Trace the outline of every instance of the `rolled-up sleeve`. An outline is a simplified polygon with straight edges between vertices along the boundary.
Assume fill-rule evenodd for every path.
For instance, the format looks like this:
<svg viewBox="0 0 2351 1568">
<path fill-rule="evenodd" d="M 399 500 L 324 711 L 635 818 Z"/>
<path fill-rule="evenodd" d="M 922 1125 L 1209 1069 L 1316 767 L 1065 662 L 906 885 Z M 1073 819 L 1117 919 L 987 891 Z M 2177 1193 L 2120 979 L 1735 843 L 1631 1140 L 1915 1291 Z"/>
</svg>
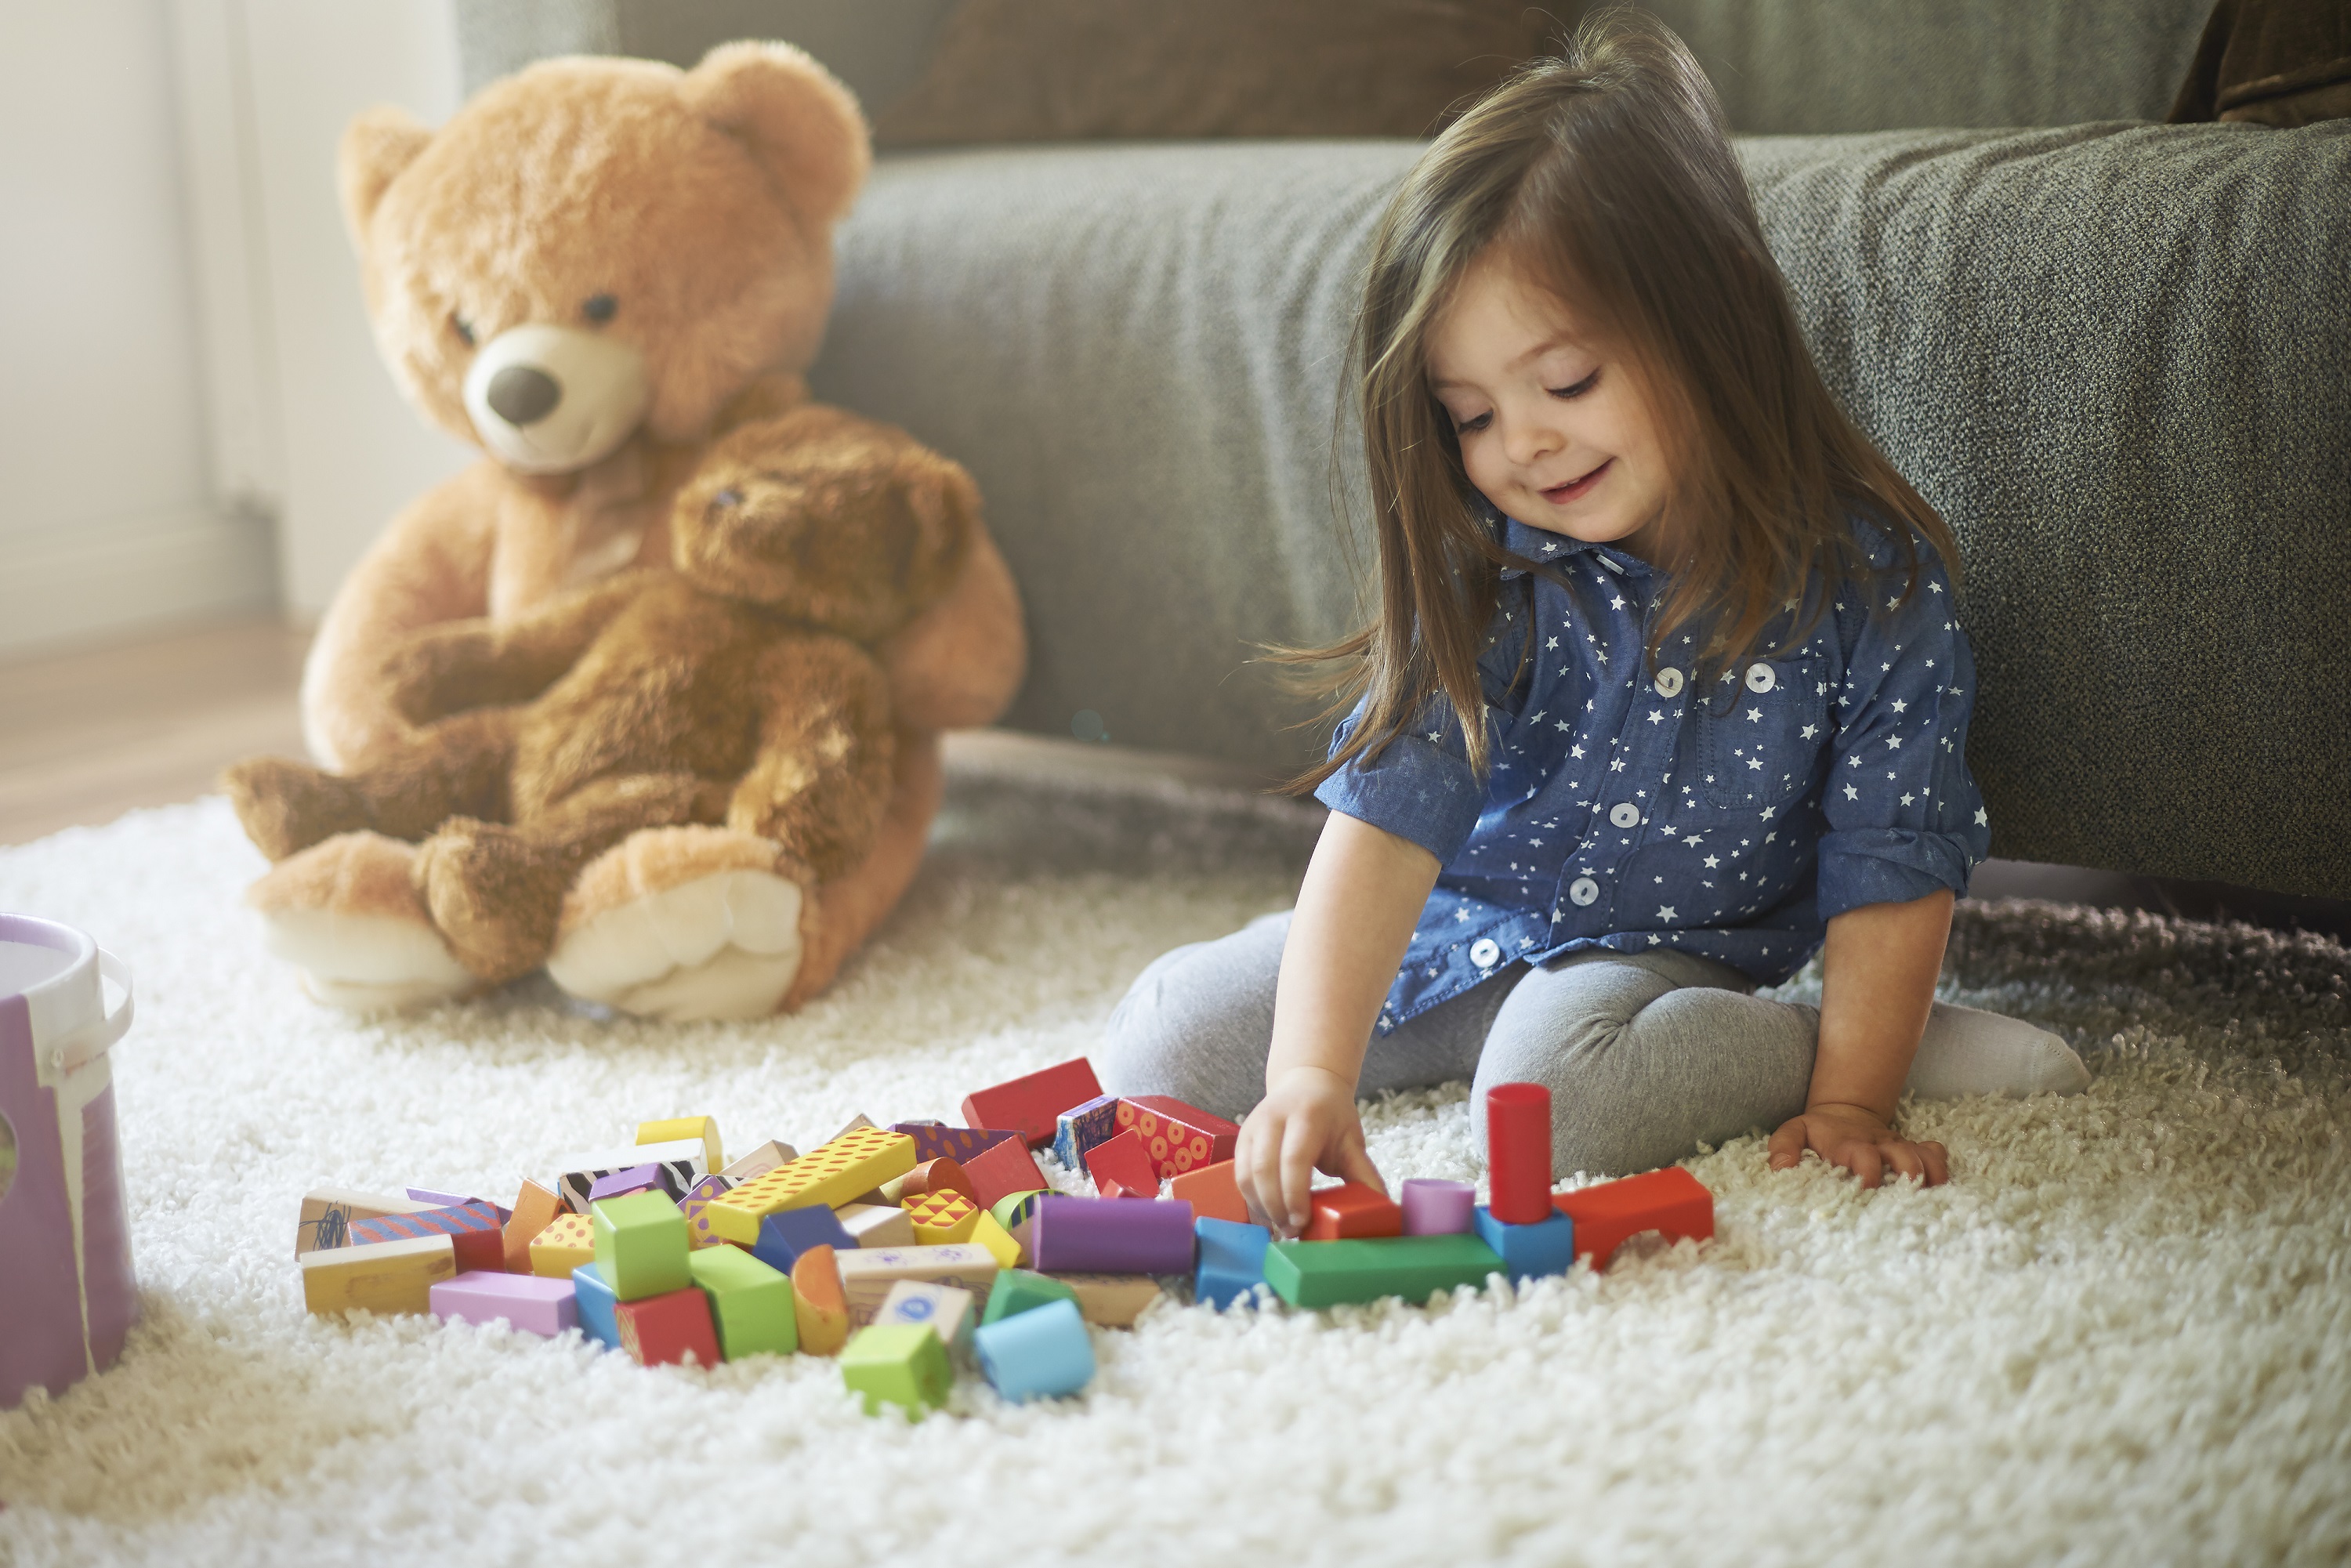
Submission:
<svg viewBox="0 0 2351 1568">
<path fill-rule="evenodd" d="M 1481 814 L 1486 791 L 1468 763 L 1460 728 L 1441 696 L 1424 709 L 1422 724 L 1396 737 L 1370 765 L 1358 758 L 1332 774 L 1314 792 L 1322 804 L 1426 848 L 1442 865 L 1450 862 L 1466 844 Z M 1361 704 L 1333 734 L 1332 754 L 1343 747 L 1362 720 Z"/>
<path fill-rule="evenodd" d="M 1901 573 L 1882 574 L 1868 589 L 1878 596 L 1874 613 L 1852 614 L 1864 607 L 1851 603 L 1840 624 L 1852 626 L 1844 682 L 1834 704 L 1837 745 L 1821 801 L 1827 830 L 1819 843 L 1817 907 L 1823 921 L 1863 904 L 1911 902 L 1944 888 L 1961 894 L 1990 846 L 1989 819 L 1965 762 L 1965 744 L 1974 695 L 1974 668 L 1945 570 L 1931 556 L 1923 565 L 1916 592 L 1901 600 Z"/>
</svg>

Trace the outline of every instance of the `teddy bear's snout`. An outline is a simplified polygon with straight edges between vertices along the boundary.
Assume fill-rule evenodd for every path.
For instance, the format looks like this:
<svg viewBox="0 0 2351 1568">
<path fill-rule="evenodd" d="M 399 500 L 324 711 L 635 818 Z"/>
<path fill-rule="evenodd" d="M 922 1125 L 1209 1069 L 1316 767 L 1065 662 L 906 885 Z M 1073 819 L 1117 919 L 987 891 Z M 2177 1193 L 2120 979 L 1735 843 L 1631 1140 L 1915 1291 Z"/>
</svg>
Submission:
<svg viewBox="0 0 2351 1568">
<path fill-rule="evenodd" d="M 467 374 L 464 393 L 467 412 L 483 444 L 498 461 L 520 473 L 543 474 L 575 473 L 612 453 L 637 429 L 652 402 L 652 383 L 643 357 L 633 346 L 603 333 L 538 324 L 528 324 L 505 330 L 480 348 Z"/>
<path fill-rule="evenodd" d="M 534 365 L 508 365 L 491 378 L 486 398 L 493 412 L 517 427 L 531 425 L 553 411 L 561 400 L 562 390 L 559 382 Z"/>
</svg>

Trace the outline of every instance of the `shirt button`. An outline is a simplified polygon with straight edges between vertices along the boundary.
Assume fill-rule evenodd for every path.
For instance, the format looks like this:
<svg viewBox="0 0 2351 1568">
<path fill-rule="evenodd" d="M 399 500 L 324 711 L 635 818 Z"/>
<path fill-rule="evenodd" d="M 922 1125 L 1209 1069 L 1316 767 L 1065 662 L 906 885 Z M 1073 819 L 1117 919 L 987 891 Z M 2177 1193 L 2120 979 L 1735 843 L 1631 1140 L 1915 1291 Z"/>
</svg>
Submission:
<svg viewBox="0 0 2351 1568">
<path fill-rule="evenodd" d="M 1745 684 L 1749 690 L 1760 694 L 1770 693 L 1776 686 L 1776 674 L 1771 664 L 1758 662 L 1751 664 L 1746 673 Z"/>
<path fill-rule="evenodd" d="M 1655 690 L 1661 695 L 1669 698 L 1678 695 L 1683 688 L 1684 677 L 1679 669 L 1667 668 L 1658 672 L 1654 680 Z"/>
<path fill-rule="evenodd" d="M 1489 938 L 1483 938 L 1473 944 L 1469 949 L 1468 956 L 1472 963 L 1481 968 L 1491 968 L 1498 961 L 1500 956 L 1500 948 L 1495 941 Z"/>
<path fill-rule="evenodd" d="M 1600 889 L 1596 882 L 1589 877 L 1582 877 L 1575 880 L 1570 886 L 1569 896 L 1573 903 L 1580 906 L 1588 906 L 1594 903 L 1599 895 Z"/>
<path fill-rule="evenodd" d="M 1610 810 L 1609 820 L 1613 825 L 1620 829 L 1628 829 L 1637 825 L 1641 818 L 1639 808 L 1629 802 L 1620 802 Z"/>
</svg>

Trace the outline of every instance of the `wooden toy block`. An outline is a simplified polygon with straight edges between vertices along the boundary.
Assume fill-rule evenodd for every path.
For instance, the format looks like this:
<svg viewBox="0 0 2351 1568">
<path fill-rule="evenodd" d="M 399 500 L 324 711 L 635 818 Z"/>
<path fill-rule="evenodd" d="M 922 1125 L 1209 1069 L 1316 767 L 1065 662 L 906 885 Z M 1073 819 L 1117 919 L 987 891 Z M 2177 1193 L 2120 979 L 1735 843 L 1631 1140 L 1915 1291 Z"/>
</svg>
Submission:
<svg viewBox="0 0 2351 1568">
<path fill-rule="evenodd" d="M 855 1132 L 876 1129 L 876 1124 L 865 1113 L 858 1113 L 827 1143 L 837 1141 Z"/>
<path fill-rule="evenodd" d="M 1144 1199 L 1157 1197 L 1160 1185 L 1158 1172 L 1139 1135 L 1130 1128 L 1094 1146 L 1085 1155 L 1087 1169 L 1105 1196 L 1132 1195 Z M 1119 1190 L 1115 1195 L 1108 1190 L 1113 1183 Z"/>
<path fill-rule="evenodd" d="M 619 1301 L 614 1312 L 622 1349 L 643 1366 L 682 1364 L 689 1357 L 704 1367 L 717 1365 L 721 1357 L 706 1297 L 701 1290 L 690 1285 L 670 1292 L 634 1301 Z"/>
<path fill-rule="evenodd" d="M 937 1334 L 952 1358 L 968 1354 L 971 1333 L 977 1325 L 977 1305 L 971 1293 L 959 1288 L 903 1279 L 893 1285 L 875 1315 L 875 1326 L 905 1325 L 929 1326 Z"/>
<path fill-rule="evenodd" d="M 798 1157 L 798 1152 L 788 1145 L 772 1139 L 734 1161 L 718 1173 L 727 1178 L 730 1184 L 737 1184 L 768 1173 Z"/>
<path fill-rule="evenodd" d="M 334 1249 L 350 1244 L 349 1228 L 354 1221 L 423 1211 L 436 1206 L 395 1196 L 330 1187 L 315 1189 L 303 1197 L 298 1226 L 297 1257 L 307 1252 Z"/>
<path fill-rule="evenodd" d="M 573 1212 L 584 1215 L 588 1211 L 594 1182 L 600 1177 L 648 1164 L 664 1166 L 670 1178 L 670 1191 L 680 1194 L 687 1191 L 705 1174 L 703 1144 L 696 1138 L 653 1145 L 635 1145 L 618 1150 L 572 1155 L 559 1163 L 557 1188 Z"/>
<path fill-rule="evenodd" d="M 350 1228 L 350 1242 L 355 1245 L 413 1239 L 436 1234 L 451 1237 L 459 1271 L 504 1270 L 504 1239 L 496 1206 L 484 1200 L 471 1200 L 458 1207 L 425 1209 L 413 1214 L 389 1215 L 353 1222 Z"/>
<path fill-rule="evenodd" d="M 1008 1194 L 989 1207 L 991 1214 L 1008 1232 L 1029 1222 L 1039 1200 L 1052 1194 L 1049 1187 L 1040 1186 L 1035 1189 Z"/>
<path fill-rule="evenodd" d="M 1010 1316 L 1056 1301 L 1078 1302 L 1075 1288 L 1060 1280 L 1026 1270 L 1013 1270 L 1000 1272 L 988 1296 L 982 1319 L 983 1324 L 991 1324 Z"/>
<path fill-rule="evenodd" d="M 726 1166 L 718 1127 L 715 1118 L 705 1116 L 691 1116 L 640 1123 L 636 1129 L 636 1142 L 640 1146 L 692 1138 L 701 1142 L 704 1148 L 704 1171 L 710 1173 L 722 1172 Z"/>
<path fill-rule="evenodd" d="M 1137 1133 L 1153 1162 L 1157 1175 L 1163 1179 L 1234 1158 L 1238 1125 L 1168 1096 L 1145 1095 L 1120 1100 L 1114 1116 L 1119 1128 Z"/>
<path fill-rule="evenodd" d="M 1489 1143 L 1489 1207 L 1494 1218 L 1511 1225 L 1534 1225 L 1543 1220 L 1552 1207 L 1552 1096 L 1548 1088 L 1538 1083 L 1514 1082 L 1495 1085 L 1486 1092 L 1486 1112 Z"/>
<path fill-rule="evenodd" d="M 1067 1273 L 1052 1276 L 1073 1291 L 1085 1322 L 1098 1326 L 1126 1328 L 1164 1294 L 1156 1280 L 1148 1275 L 1093 1273 Z"/>
<path fill-rule="evenodd" d="M 1038 1200 L 1028 1247 L 1039 1268 L 1051 1272 L 1192 1273 L 1194 1259 L 1194 1213 L 1188 1202 L 1145 1201 L 1048 1195 Z"/>
<path fill-rule="evenodd" d="M 820 1244 L 845 1251 L 858 1245 L 832 1210 L 821 1207 L 781 1211 L 763 1218 L 759 1236 L 749 1250 L 752 1256 L 772 1268 L 789 1274 L 803 1252 Z"/>
<path fill-rule="evenodd" d="M 1017 1131 L 1031 1147 L 1042 1146 L 1053 1139 L 1061 1112 L 1102 1095 L 1102 1091 L 1088 1060 L 1080 1058 L 975 1092 L 961 1104 L 967 1125 L 977 1128 L 1001 1127 Z"/>
<path fill-rule="evenodd" d="M 1049 1186 L 1026 1142 L 1016 1134 L 1009 1134 L 963 1164 L 974 1196 L 983 1207 L 993 1208 L 1006 1197 L 1015 1193 L 1044 1189 Z"/>
<path fill-rule="evenodd" d="M 1051 1145 L 1055 1157 L 1065 1168 L 1074 1172 L 1084 1169 L 1084 1156 L 1093 1147 L 1113 1136 L 1119 1130 L 1117 1116 L 1119 1097 L 1103 1093 L 1059 1113 L 1056 1119 L 1056 1130 Z"/>
<path fill-rule="evenodd" d="M 807 1354 L 836 1355 L 847 1341 L 851 1324 L 841 1280 L 832 1248 L 820 1244 L 800 1254 L 791 1271 L 799 1348 Z"/>
<path fill-rule="evenodd" d="M 1569 1216 L 1547 1209 L 1545 1219 L 1533 1225 L 1512 1225 L 1496 1218 L 1488 1206 L 1477 1206 L 1472 1215 L 1477 1236 L 1501 1258 L 1507 1273 L 1515 1284 L 1543 1276 L 1565 1274 L 1575 1260 L 1575 1228 Z"/>
<path fill-rule="evenodd" d="M 979 1328 L 974 1334 L 976 1354 L 986 1378 L 1002 1397 L 1016 1402 L 1076 1394 L 1092 1379 L 1095 1364 L 1091 1337 L 1075 1301 L 1052 1301 Z"/>
<path fill-rule="evenodd" d="M 690 1251 L 686 1221 L 676 1206 L 659 1192 L 641 1192 L 596 1203 L 591 1215 L 595 1262 L 620 1301 L 625 1302 L 676 1291 L 694 1282 L 688 1265 Z"/>
<path fill-rule="evenodd" d="M 971 1239 L 982 1212 L 967 1194 L 948 1189 L 914 1198 L 904 1207 L 918 1246 L 956 1245 Z"/>
<path fill-rule="evenodd" d="M 654 1165 L 645 1165 L 611 1173 L 595 1179 L 590 1189 L 590 1207 L 605 1199 L 628 1196 L 634 1193 L 652 1191 L 661 1193 L 674 1204 L 682 1195 L 665 1179 L 664 1168 Z"/>
<path fill-rule="evenodd" d="M 1005 1128 L 953 1127 L 939 1122 L 916 1121 L 893 1124 L 890 1130 L 914 1138 L 918 1165 L 944 1157 L 967 1166 L 969 1161 L 1007 1138 L 1019 1138 L 1019 1133 Z"/>
<path fill-rule="evenodd" d="M 593 1225 L 589 1216 L 567 1213 L 559 1217 L 530 1242 L 528 1252 L 532 1273 L 545 1277 L 568 1278 L 578 1266 L 595 1261 L 595 1240 Z"/>
<path fill-rule="evenodd" d="M 679 1207 L 687 1222 L 690 1247 L 697 1249 L 726 1243 L 711 1230 L 705 1211 L 709 1203 L 731 1189 L 735 1183 L 722 1175 L 704 1176 L 680 1202 Z"/>
<path fill-rule="evenodd" d="M 945 1406 L 953 1378 L 947 1350 L 937 1333 L 926 1323 L 875 1324 L 861 1328 L 839 1354 L 844 1385 L 861 1396 L 866 1415 L 877 1415 L 883 1403 L 898 1405 L 917 1420 L 930 1410 Z"/>
<path fill-rule="evenodd" d="M 1573 1221 L 1577 1255 L 1593 1259 L 1594 1267 L 1604 1268 L 1618 1246 L 1625 1239 L 1648 1230 L 1656 1230 L 1668 1240 L 1712 1239 L 1715 1229 L 1713 1194 L 1683 1166 L 1670 1167 L 1552 1197 L 1552 1207 Z"/>
<path fill-rule="evenodd" d="M 1207 1217 L 1240 1224 L 1250 1223 L 1247 1206 L 1236 1181 L 1237 1167 L 1230 1159 L 1201 1167 L 1196 1167 L 1174 1177 L 1168 1185 L 1167 1197 L 1192 1204 L 1196 1217 Z"/>
<path fill-rule="evenodd" d="M 903 1279 L 958 1287 L 983 1300 L 988 1295 L 998 1270 L 995 1259 L 983 1248 L 967 1243 L 859 1250 L 840 1254 L 834 1259 L 852 1325 L 861 1326 L 871 1322 L 892 1286 Z"/>
<path fill-rule="evenodd" d="M 977 1216 L 969 1241 L 984 1248 L 995 1258 L 1000 1269 L 1017 1268 L 1026 1260 L 1027 1253 L 1022 1244 L 1002 1227 L 992 1213 L 983 1212 Z"/>
<path fill-rule="evenodd" d="M 1206 1216 L 1195 1220 L 1199 1256 L 1195 1279 L 1195 1299 L 1225 1310 L 1237 1301 L 1251 1298 L 1257 1286 L 1263 1282 L 1265 1258 L 1272 1238 L 1268 1227 Z"/>
<path fill-rule="evenodd" d="M 455 1278 L 458 1271 L 452 1238 L 444 1233 L 413 1239 L 360 1244 L 303 1254 L 298 1260 L 302 1274 L 306 1307 L 311 1313 L 329 1314 L 361 1310 L 388 1313 L 424 1313 L 431 1310 L 430 1291 L 434 1284 Z"/>
<path fill-rule="evenodd" d="M 501 1227 L 511 1216 L 510 1210 L 475 1195 L 444 1193 L 411 1186 L 404 1189 L 405 1196 L 411 1200 L 433 1207 L 453 1207 L 475 1203 L 488 1203 L 495 1211 Z"/>
<path fill-rule="evenodd" d="M 1313 1190 L 1309 1196 L 1312 1217 L 1304 1233 L 1305 1239 L 1322 1240 L 1393 1237 L 1402 1234 L 1402 1214 L 1400 1206 L 1374 1188 L 1358 1182 L 1347 1182 L 1335 1186 Z"/>
<path fill-rule="evenodd" d="M 705 1211 L 715 1235 L 747 1247 L 757 1241 L 759 1219 L 768 1214 L 795 1207 L 841 1205 L 883 1181 L 904 1174 L 914 1167 L 914 1141 L 905 1135 L 870 1127 L 854 1130 L 789 1164 L 742 1184 L 710 1203 Z"/>
<path fill-rule="evenodd" d="M 954 1158 L 940 1156 L 920 1164 L 898 1180 L 898 1196 L 902 1206 L 914 1199 L 947 1191 L 958 1192 L 973 1201 L 976 1207 L 979 1207 L 977 1191 L 962 1166 Z"/>
<path fill-rule="evenodd" d="M 834 1211 L 838 1221 L 850 1237 L 852 1246 L 862 1249 L 908 1247 L 916 1244 L 911 1221 L 904 1210 L 893 1205 L 850 1205 Z"/>
<path fill-rule="evenodd" d="M 577 1322 L 585 1337 L 610 1349 L 619 1349 L 621 1344 L 616 1313 L 619 1301 L 592 1262 L 580 1266 L 572 1271 Z"/>
<path fill-rule="evenodd" d="M 529 1244 L 568 1209 L 559 1193 L 538 1183 L 526 1179 L 522 1184 L 510 1217 L 503 1228 L 502 1241 L 504 1265 L 509 1272 L 531 1273 Z"/>
<path fill-rule="evenodd" d="M 1375 1301 L 1390 1295 L 1422 1302 L 1431 1294 L 1466 1285 L 1481 1288 L 1489 1275 L 1504 1271 L 1501 1259 L 1476 1236 L 1428 1236 L 1367 1239 L 1277 1241 L 1269 1247 L 1265 1259 L 1265 1280 L 1279 1296 L 1294 1306 L 1317 1307 Z"/>
<path fill-rule="evenodd" d="M 789 1277 L 750 1254 L 726 1245 L 693 1252 L 687 1260 L 693 1281 L 706 1297 L 720 1352 L 730 1363 L 758 1354 L 790 1354 L 798 1348 L 796 1298 Z"/>
<path fill-rule="evenodd" d="M 1402 1234 L 1412 1235 L 1464 1234 L 1473 1231 L 1474 1186 L 1468 1183 L 1431 1178 L 1411 1178 L 1403 1182 L 1399 1206 L 1403 1217 Z"/>
<path fill-rule="evenodd" d="M 486 1325 L 503 1320 L 516 1330 L 552 1338 L 577 1325 L 576 1291 L 572 1281 L 507 1273 L 502 1270 L 461 1272 L 454 1279 L 430 1286 L 429 1307 L 434 1316 Z"/>
</svg>

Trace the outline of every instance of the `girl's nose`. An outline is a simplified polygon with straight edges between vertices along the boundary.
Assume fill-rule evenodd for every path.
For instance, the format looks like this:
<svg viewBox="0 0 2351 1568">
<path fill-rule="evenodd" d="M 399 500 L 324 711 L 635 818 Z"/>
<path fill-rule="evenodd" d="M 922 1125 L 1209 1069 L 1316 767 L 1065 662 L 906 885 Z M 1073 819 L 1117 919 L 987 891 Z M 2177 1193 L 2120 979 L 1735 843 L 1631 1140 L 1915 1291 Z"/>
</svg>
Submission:
<svg viewBox="0 0 2351 1568">
<path fill-rule="evenodd" d="M 1559 434 L 1542 421 L 1514 421 L 1505 434 L 1505 453 L 1511 462 L 1520 466 L 1530 465 L 1550 455 L 1563 444 Z"/>
</svg>

